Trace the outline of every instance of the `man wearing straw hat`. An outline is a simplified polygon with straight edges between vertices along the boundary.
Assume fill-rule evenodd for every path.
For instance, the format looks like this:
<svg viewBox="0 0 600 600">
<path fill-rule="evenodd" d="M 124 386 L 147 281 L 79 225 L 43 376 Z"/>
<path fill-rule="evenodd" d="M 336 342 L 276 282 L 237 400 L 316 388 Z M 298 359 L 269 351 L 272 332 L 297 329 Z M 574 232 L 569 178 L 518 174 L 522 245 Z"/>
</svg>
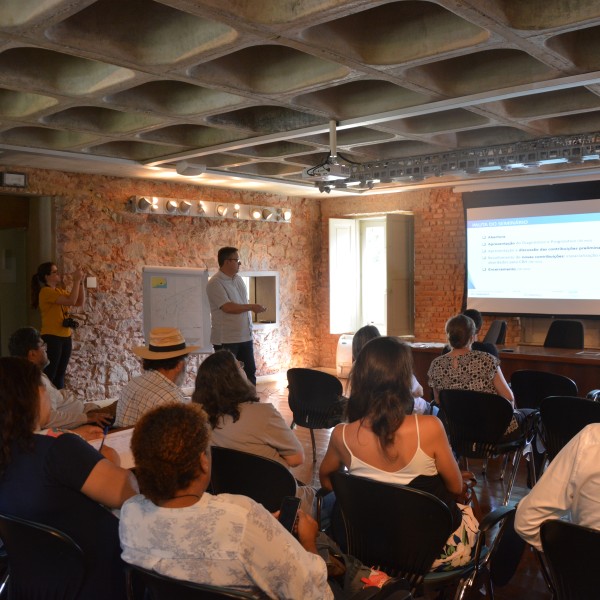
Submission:
<svg viewBox="0 0 600 600">
<path fill-rule="evenodd" d="M 184 337 L 178 328 L 155 328 L 150 331 L 148 346 L 135 347 L 132 352 L 143 359 L 143 374 L 131 380 L 123 390 L 117 405 L 115 427 L 127 427 L 134 426 L 140 417 L 148 411 L 158 406 L 172 402 L 181 402 L 185 399 L 179 386 L 183 380 L 187 355 L 200 348 L 197 346 L 187 346 Z"/>
</svg>

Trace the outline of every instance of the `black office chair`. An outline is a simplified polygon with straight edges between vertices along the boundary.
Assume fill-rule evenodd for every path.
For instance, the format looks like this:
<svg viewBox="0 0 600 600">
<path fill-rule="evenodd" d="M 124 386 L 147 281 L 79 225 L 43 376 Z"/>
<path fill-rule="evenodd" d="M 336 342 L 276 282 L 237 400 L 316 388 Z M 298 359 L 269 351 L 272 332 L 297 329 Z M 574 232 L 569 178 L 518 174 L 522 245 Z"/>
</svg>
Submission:
<svg viewBox="0 0 600 600">
<path fill-rule="evenodd" d="M 297 425 L 310 429 L 313 454 L 313 462 L 316 462 L 316 446 L 314 434 L 314 429 L 331 428 L 342 421 L 344 405 L 342 398 L 343 387 L 340 381 L 334 376 L 317 370 L 301 368 L 292 368 L 287 371 L 288 387 L 288 403 L 293 415 L 292 428 Z"/>
<path fill-rule="evenodd" d="M 493 320 L 484 338 L 483 343 L 490 343 L 496 345 L 505 343 L 507 328 L 507 322 L 503 320 Z"/>
<path fill-rule="evenodd" d="M 85 575 L 85 565 L 83 551 L 73 539 L 57 529 L 10 515 L 0 514 L 0 536 L 6 548 L 9 574 L 7 587 L 8 591 L 8 598 L 18 598 L 22 600 L 42 598 L 51 598 L 57 600 L 77 600 Z"/>
<path fill-rule="evenodd" d="M 513 415 L 512 403 L 499 395 L 465 390 L 441 390 L 439 395 L 440 403 L 452 448 L 457 455 L 465 460 L 468 469 L 468 458 L 488 459 L 503 455 L 507 458 L 513 454 L 513 465 L 506 488 L 504 504 L 508 504 L 521 457 L 528 440 L 525 435 L 514 441 L 502 441 L 503 435 L 509 425 Z M 484 462 L 484 476 L 486 473 L 486 463 Z M 500 478 L 504 479 L 504 468 Z"/>
<path fill-rule="evenodd" d="M 563 375 L 542 371 L 524 369 L 513 372 L 510 378 L 510 385 L 514 395 L 517 408 L 527 408 L 539 410 L 541 401 L 548 396 L 576 396 L 578 392 L 577 384 L 571 379 Z"/>
<path fill-rule="evenodd" d="M 482 553 L 485 542 L 485 533 L 515 512 L 514 508 L 500 507 L 485 517 L 480 524 L 474 560 L 466 566 L 447 572 L 428 573 L 432 563 L 440 554 L 453 529 L 451 513 L 447 505 L 431 494 L 405 486 L 389 484 L 351 475 L 341 471 L 332 474 L 332 484 L 343 516 L 349 553 L 368 565 L 372 565 L 395 577 L 405 577 L 409 582 L 412 593 L 440 589 L 457 584 L 456 598 L 463 598 L 478 577 L 484 577 L 491 598 L 493 593 L 489 577 L 489 564 L 497 544 L 502 539 L 502 528 L 487 553 Z"/>
<path fill-rule="evenodd" d="M 273 460 L 249 453 L 222 447 L 211 447 L 212 456 L 211 487 L 214 494 L 227 493 L 238 494 L 248 496 L 264 506 L 271 512 L 279 510 L 282 499 L 286 496 L 294 496 L 296 492 L 296 480 L 290 471 L 283 465 Z"/>
<path fill-rule="evenodd" d="M 540 410 L 541 422 L 544 434 L 544 440 L 548 460 L 552 461 L 564 446 L 587 425 L 593 423 L 600 423 L 600 403 L 588 399 L 568 396 L 549 396 L 541 402 Z"/>
<path fill-rule="evenodd" d="M 246 599 L 256 598 L 254 595 L 230 588 L 188 582 L 175 579 L 145 569 L 138 566 L 128 565 L 127 572 L 127 587 L 129 600 L 138 600 L 140 590 L 146 590 L 145 600 L 205 600 Z"/>
<path fill-rule="evenodd" d="M 557 519 L 544 521 L 541 526 L 540 533 L 544 559 L 550 573 L 550 577 L 554 591 L 553 600 L 595 600 L 599 596 L 597 571 L 600 552 L 600 531 Z"/>
<path fill-rule="evenodd" d="M 552 320 L 544 342 L 544 347 L 549 347 L 575 349 L 584 349 L 584 326 L 582 321 L 563 319 Z"/>
</svg>

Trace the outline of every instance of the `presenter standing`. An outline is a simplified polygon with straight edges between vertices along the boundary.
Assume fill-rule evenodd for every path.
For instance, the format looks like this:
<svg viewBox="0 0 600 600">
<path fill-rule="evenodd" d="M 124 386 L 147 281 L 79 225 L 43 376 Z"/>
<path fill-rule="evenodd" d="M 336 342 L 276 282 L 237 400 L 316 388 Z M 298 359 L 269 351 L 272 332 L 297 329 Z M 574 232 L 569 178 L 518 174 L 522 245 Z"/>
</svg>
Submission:
<svg viewBox="0 0 600 600">
<path fill-rule="evenodd" d="M 262 313 L 267 309 L 260 304 L 248 304 L 248 292 L 242 279 L 238 274 L 241 263 L 238 250 L 233 247 L 224 247 L 218 250 L 218 259 L 219 271 L 211 277 L 207 285 L 207 292 L 211 313 L 211 342 L 216 350 L 227 349 L 231 351 L 237 359 L 243 363 L 243 367 L 249 381 L 254 385 L 256 384 L 252 331 L 252 322 L 251 313 Z"/>
<path fill-rule="evenodd" d="M 58 389 L 64 388 L 64 378 L 70 358 L 72 349 L 72 330 L 65 321 L 69 315 L 68 311 L 69 307 L 80 307 L 84 305 L 86 297 L 83 279 L 84 275 L 82 269 L 77 269 L 72 275 L 73 284 L 70 292 L 59 286 L 61 279 L 57 266 L 52 262 L 45 262 L 40 265 L 32 278 L 31 287 L 32 308 L 39 309 L 41 316 L 41 336 L 47 346 L 47 355 L 50 362 L 44 371 L 54 386 Z"/>
</svg>

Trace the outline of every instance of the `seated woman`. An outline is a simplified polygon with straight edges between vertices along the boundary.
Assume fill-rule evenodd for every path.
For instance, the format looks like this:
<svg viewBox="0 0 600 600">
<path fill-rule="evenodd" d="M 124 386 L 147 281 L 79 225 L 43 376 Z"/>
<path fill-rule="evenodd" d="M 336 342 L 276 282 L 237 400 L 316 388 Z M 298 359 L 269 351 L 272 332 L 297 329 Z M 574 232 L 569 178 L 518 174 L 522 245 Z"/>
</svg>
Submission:
<svg viewBox="0 0 600 600">
<path fill-rule="evenodd" d="M 352 362 L 354 363 L 363 346 L 372 339 L 381 337 L 379 330 L 373 325 L 367 325 L 362 327 L 354 334 L 352 342 Z M 417 414 L 430 414 L 431 408 L 429 403 L 423 397 L 423 389 L 413 373 L 411 381 L 411 391 L 414 401 L 414 407 L 413 412 Z"/>
<path fill-rule="evenodd" d="M 68 433 L 55 437 L 34 434 L 39 424 L 48 418 L 50 403 L 37 366 L 24 358 L 0 357 L 0 437 L 2 444 L 0 455 L 0 512 L 52 526 L 71 536 L 84 551 L 88 573 L 79 596 L 88 600 L 123 599 L 127 596 L 118 535 L 118 519 L 106 508 L 120 508 L 124 501 L 135 494 L 132 475 L 112 462 L 119 459 L 115 451 L 104 445 L 101 454 L 76 434 Z"/>
<path fill-rule="evenodd" d="M 434 397 L 438 402 L 440 389 L 461 389 L 500 395 L 510 401 L 514 405 L 514 396 L 501 371 L 499 359 L 487 352 L 472 349 L 472 344 L 476 338 L 476 326 L 471 318 L 461 313 L 451 318 L 447 322 L 445 328 L 451 351 L 433 360 L 428 371 L 429 383 L 434 392 Z M 523 432 L 525 417 L 521 411 L 516 410 L 504 436 L 507 441 L 520 437 Z"/>
<path fill-rule="evenodd" d="M 345 466 L 351 474 L 384 482 L 406 485 L 432 493 L 444 501 L 450 508 L 456 530 L 449 539 L 443 553 L 432 565 L 432 569 L 452 568 L 468 563 L 471 558 L 478 526 L 471 509 L 456 503 L 454 497 L 463 491 L 462 476 L 451 450 L 442 423 L 434 416 L 412 414 L 413 399 L 411 394 L 412 358 L 410 348 L 395 337 L 379 337 L 369 342 L 359 354 L 351 372 L 351 394 L 348 404 L 348 424 L 338 425 L 332 433 L 329 446 L 320 468 L 320 484 L 327 489 L 332 489 L 331 474 Z"/>
<path fill-rule="evenodd" d="M 212 431 L 212 445 L 243 451 L 265 457 L 279 462 L 289 468 L 301 465 L 304 460 L 304 450 L 296 436 L 286 423 L 281 415 L 271 403 L 261 403 L 257 397 L 255 387 L 248 381 L 240 364 L 229 350 L 220 350 L 206 358 L 198 369 L 192 401 L 201 405 L 207 413 Z M 298 486 L 297 495 L 302 501 L 302 510 L 312 515 L 315 490 L 309 486 Z"/>
<path fill-rule="evenodd" d="M 205 412 L 196 404 L 177 404 L 163 405 L 145 414 L 136 425 L 131 444 L 141 494 L 125 502 L 121 512 L 120 533 L 125 561 L 176 579 L 234 588 L 265 598 L 326 600 L 334 597 L 327 583 L 327 568 L 316 547 L 317 525 L 312 518 L 300 511 L 297 529 L 298 541 L 282 527 L 265 508 L 245 496 L 226 494 L 214 496 L 206 491 L 211 477 L 210 452 L 210 435 Z"/>
</svg>

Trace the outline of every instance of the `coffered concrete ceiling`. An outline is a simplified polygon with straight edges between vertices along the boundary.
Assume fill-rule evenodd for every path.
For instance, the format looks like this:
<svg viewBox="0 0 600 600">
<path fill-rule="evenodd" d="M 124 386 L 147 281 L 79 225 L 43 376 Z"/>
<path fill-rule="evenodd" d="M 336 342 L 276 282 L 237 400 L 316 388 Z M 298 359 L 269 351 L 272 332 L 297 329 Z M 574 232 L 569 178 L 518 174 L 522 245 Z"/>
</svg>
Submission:
<svg viewBox="0 0 600 600">
<path fill-rule="evenodd" d="M 508 149 L 524 143 L 581 137 L 600 150 L 600 2 L 596 0 L 401 0 L 2 0 L 0 4 L 0 166 L 9 170 L 28 167 L 162 179 L 271 191 L 304 196 L 320 193 L 302 171 L 326 161 L 330 148 L 329 121 L 337 121 L 337 152 L 342 163 L 371 165 L 409 159 L 502 145 Z M 331 193 L 370 193 L 421 185 L 455 185 L 462 181 L 517 181 L 568 176 L 596 177 L 600 170 L 598 159 L 485 171 L 446 168 L 434 178 L 400 177 L 376 185 L 374 190 L 335 190 Z M 193 178 L 177 174 L 177 164 L 182 173 L 206 172 Z"/>
</svg>

